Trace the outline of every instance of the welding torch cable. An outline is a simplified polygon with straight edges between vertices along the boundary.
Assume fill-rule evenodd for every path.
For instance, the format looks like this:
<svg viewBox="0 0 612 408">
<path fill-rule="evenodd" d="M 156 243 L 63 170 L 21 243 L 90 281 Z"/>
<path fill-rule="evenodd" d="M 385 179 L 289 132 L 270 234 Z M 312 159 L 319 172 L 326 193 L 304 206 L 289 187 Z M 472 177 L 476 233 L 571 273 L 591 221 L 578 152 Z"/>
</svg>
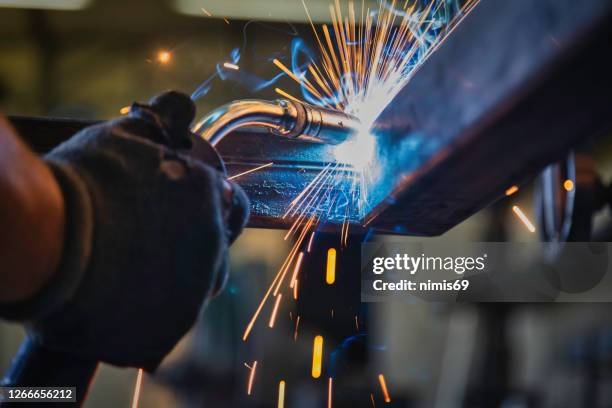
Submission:
<svg viewBox="0 0 612 408">
<path fill-rule="evenodd" d="M 276 135 L 291 138 L 299 138 L 332 144 L 339 144 L 356 132 L 361 123 L 355 118 L 342 112 L 304 104 L 283 99 L 273 101 L 257 100 L 238 100 L 222 106 L 211 112 L 195 125 L 192 130 L 215 146 L 228 134 L 241 128 L 266 128 Z"/>
</svg>

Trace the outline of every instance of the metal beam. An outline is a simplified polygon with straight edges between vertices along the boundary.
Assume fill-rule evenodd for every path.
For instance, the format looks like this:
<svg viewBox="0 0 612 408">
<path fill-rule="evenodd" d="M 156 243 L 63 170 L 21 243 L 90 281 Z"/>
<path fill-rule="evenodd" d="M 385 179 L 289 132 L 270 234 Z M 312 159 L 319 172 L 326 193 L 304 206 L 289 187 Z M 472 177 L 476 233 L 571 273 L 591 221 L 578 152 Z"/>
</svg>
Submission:
<svg viewBox="0 0 612 408">
<path fill-rule="evenodd" d="M 570 149 L 603 132 L 612 125 L 612 0 L 482 0 L 419 70 L 378 119 L 378 139 L 382 163 L 380 175 L 371 188 L 373 196 L 367 222 L 381 230 L 413 235 L 434 235 L 441 234 L 504 195 L 504 191 L 512 185 L 524 183 L 538 173 L 545 165 L 563 158 Z"/>
</svg>

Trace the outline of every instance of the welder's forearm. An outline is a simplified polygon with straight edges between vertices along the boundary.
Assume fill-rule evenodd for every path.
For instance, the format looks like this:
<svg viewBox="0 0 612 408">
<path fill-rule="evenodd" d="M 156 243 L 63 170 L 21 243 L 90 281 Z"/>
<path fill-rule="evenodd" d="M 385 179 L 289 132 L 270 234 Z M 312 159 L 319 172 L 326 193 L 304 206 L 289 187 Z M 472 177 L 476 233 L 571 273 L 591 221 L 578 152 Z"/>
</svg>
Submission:
<svg viewBox="0 0 612 408">
<path fill-rule="evenodd" d="M 0 288 L 0 302 L 13 302 L 23 300 L 33 295 L 51 279 L 60 261 L 63 247 L 64 229 L 64 203 L 60 188 L 49 168 L 19 140 L 4 119 L 0 117 Z"/>
</svg>

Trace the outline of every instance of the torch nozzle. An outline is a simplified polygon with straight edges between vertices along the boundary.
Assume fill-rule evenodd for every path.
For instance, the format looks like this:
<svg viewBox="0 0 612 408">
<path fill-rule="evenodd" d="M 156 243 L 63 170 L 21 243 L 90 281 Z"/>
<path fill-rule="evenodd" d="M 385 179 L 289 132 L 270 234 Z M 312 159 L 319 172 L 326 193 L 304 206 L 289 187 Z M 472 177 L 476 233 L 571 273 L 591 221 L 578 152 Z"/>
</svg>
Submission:
<svg viewBox="0 0 612 408">
<path fill-rule="evenodd" d="M 276 101 L 252 100 L 241 100 L 230 103 L 215 110 L 210 113 L 194 126 L 194 132 L 210 142 L 214 146 L 228 134 L 240 128 L 253 127 L 260 127 L 269 129 L 275 134 L 282 137 L 307 139 L 332 144 L 339 144 L 355 133 L 359 125 L 359 121 L 355 118 L 342 112 L 313 106 L 287 100 L 281 99 Z"/>
</svg>

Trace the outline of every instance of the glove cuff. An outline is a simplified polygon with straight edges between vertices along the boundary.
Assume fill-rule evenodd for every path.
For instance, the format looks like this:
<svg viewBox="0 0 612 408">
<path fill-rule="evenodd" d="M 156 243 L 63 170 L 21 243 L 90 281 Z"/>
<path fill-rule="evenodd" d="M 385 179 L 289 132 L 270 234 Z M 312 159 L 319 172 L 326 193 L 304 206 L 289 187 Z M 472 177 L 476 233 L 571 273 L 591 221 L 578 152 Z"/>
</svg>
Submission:
<svg viewBox="0 0 612 408">
<path fill-rule="evenodd" d="M 68 166 L 64 164 L 47 160 L 48 165 L 52 171 L 63 193 L 66 215 L 65 219 L 64 246 L 60 264 L 52 279 L 39 291 L 29 298 L 21 301 L 0 303 L 0 316 L 9 320 L 24 321 L 34 321 L 45 317 L 64 305 L 73 295 L 80 283 L 88 262 L 91 251 L 93 227 L 93 211 L 90 197 L 86 186 L 79 176 Z"/>
</svg>

